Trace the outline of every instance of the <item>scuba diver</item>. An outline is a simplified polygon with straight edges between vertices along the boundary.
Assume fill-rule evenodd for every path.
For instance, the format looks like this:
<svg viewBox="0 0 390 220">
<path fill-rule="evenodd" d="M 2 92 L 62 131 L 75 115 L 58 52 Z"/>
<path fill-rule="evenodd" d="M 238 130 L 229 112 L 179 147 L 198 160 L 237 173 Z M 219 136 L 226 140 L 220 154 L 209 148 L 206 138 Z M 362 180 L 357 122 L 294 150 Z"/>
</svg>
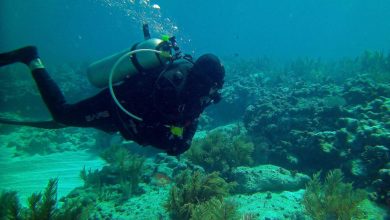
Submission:
<svg viewBox="0 0 390 220">
<path fill-rule="evenodd" d="M 95 85 L 103 88 L 99 93 L 74 104 L 68 104 L 60 89 L 50 76 L 41 60 L 36 47 L 29 46 L 5 53 L 0 54 L 0 67 L 14 63 L 21 62 L 28 66 L 39 90 L 42 98 L 51 114 L 53 120 L 40 122 L 17 121 L 0 118 L 0 123 L 55 129 L 71 126 L 80 127 L 92 127 L 110 133 L 119 132 L 125 139 L 134 141 L 143 146 L 150 145 L 163 150 L 170 155 L 180 155 L 189 148 L 197 127 L 199 117 L 206 107 L 213 103 L 217 103 L 221 98 L 220 92 L 224 83 L 225 70 L 218 57 L 212 54 L 206 54 L 201 56 L 194 62 L 190 56 L 181 54 L 174 37 L 164 39 L 150 38 L 146 25 L 144 31 L 145 40 L 135 45 L 129 50 L 94 63 L 87 70 L 90 81 Z"/>
</svg>

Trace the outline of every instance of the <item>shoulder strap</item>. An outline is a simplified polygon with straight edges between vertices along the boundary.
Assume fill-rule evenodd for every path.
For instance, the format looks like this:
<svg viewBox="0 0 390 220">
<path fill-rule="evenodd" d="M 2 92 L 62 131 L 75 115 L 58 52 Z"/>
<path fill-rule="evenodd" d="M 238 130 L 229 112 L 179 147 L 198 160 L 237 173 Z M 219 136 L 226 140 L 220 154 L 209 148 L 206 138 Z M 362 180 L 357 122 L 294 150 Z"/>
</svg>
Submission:
<svg viewBox="0 0 390 220">
<path fill-rule="evenodd" d="M 176 119 L 181 117 L 183 104 L 184 102 L 183 95 L 183 91 L 185 90 L 187 79 L 193 65 L 189 60 L 184 59 L 180 59 L 172 63 L 165 71 L 161 72 L 159 76 L 156 80 L 154 89 L 153 94 L 153 100 L 155 108 L 167 119 Z"/>
</svg>

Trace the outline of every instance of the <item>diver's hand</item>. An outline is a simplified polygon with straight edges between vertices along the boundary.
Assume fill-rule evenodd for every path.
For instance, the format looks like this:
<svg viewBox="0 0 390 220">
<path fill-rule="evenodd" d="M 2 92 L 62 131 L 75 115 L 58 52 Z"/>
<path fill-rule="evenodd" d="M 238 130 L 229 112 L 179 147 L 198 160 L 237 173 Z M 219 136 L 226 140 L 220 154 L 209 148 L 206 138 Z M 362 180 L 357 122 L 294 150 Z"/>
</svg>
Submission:
<svg viewBox="0 0 390 220">
<path fill-rule="evenodd" d="M 191 140 L 186 140 L 177 138 L 171 141 L 171 143 L 172 143 L 169 149 L 166 151 L 168 155 L 173 156 L 177 156 L 183 153 L 189 149 L 191 145 Z"/>
</svg>

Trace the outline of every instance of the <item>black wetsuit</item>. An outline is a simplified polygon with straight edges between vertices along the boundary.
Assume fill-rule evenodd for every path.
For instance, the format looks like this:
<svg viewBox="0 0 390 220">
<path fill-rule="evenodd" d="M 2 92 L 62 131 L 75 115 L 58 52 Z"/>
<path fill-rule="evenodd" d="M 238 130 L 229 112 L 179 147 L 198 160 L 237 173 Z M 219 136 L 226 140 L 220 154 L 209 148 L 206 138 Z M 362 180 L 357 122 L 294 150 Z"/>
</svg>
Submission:
<svg viewBox="0 0 390 220">
<path fill-rule="evenodd" d="M 184 88 L 190 84 L 187 76 L 191 70 L 192 63 L 186 61 L 176 63 L 169 67 L 164 73 L 171 76 L 167 78 L 161 76 L 160 71 L 153 71 L 136 75 L 115 86 L 114 87 L 115 94 L 122 105 L 133 114 L 141 117 L 144 121 L 139 121 L 132 118 L 119 109 L 113 100 L 107 88 L 94 96 L 86 99 L 74 104 L 68 104 L 59 88 L 49 75 L 45 69 L 36 69 L 32 73 L 42 97 L 55 121 L 66 126 L 87 127 L 93 127 L 110 133 L 119 131 L 125 139 L 133 140 L 141 145 L 150 145 L 166 151 L 169 155 L 178 155 L 184 152 L 189 148 L 197 127 L 198 118 L 206 106 L 201 104 L 196 91 Z M 174 135 L 171 131 L 171 126 L 175 126 L 183 128 L 183 136 Z M 159 79 L 163 81 L 157 85 L 155 81 Z M 173 84 L 178 88 L 174 88 L 168 84 Z"/>
</svg>

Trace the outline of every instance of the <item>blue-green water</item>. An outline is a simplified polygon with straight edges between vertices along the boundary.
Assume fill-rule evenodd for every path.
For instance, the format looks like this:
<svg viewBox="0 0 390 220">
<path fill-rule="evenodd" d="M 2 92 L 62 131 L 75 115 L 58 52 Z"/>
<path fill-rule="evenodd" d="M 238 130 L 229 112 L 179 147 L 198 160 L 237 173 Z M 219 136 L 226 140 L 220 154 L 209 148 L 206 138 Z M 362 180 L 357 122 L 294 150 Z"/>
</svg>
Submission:
<svg viewBox="0 0 390 220">
<path fill-rule="evenodd" d="M 187 51 L 196 51 L 196 55 L 209 50 L 223 56 L 232 56 L 237 54 L 243 57 L 256 57 L 264 55 L 285 59 L 306 56 L 330 59 L 358 55 L 366 49 L 388 51 L 390 34 L 390 4 L 387 0 L 366 1 L 362 0 L 326 1 L 315 1 L 305 0 L 297 2 L 285 0 L 275 1 L 261 1 L 251 0 L 243 2 L 237 1 L 146 1 L 146 5 L 138 2 L 107 0 L 88 0 L 84 1 L 72 0 L 47 1 L 43 0 L 26 1 L 18 0 L 1 0 L 0 31 L 1 40 L 0 49 L 5 50 L 27 44 L 35 44 L 52 59 L 67 60 L 100 57 L 123 48 L 142 39 L 140 28 L 141 21 L 156 22 L 155 26 L 160 26 L 159 34 L 172 33 L 184 39 Z M 159 4 L 160 10 L 151 8 L 153 4 Z M 173 26 L 177 27 L 178 31 L 173 31 Z"/>
<path fill-rule="evenodd" d="M 50 178 L 58 177 L 57 209 L 53 209 L 54 220 L 70 213 L 69 207 L 78 208 L 84 213 L 67 219 L 313 219 L 382 219 L 388 219 L 390 198 L 390 1 L 383 0 L 371 1 L 358 0 L 298 1 L 283 0 L 275 1 L 251 0 L 241 1 L 133 0 L 0 0 L 0 53 L 27 45 L 36 45 L 43 62 L 70 102 L 90 96 L 98 91 L 87 81 L 86 68 L 91 62 L 130 47 L 135 43 L 143 40 L 142 24 L 149 23 L 152 36 L 175 35 L 183 52 L 197 57 L 206 52 L 214 53 L 220 57 L 226 69 L 226 77 L 221 102 L 208 108 L 200 118 L 198 129 L 190 150 L 178 159 L 122 139 L 119 134 L 107 134 L 93 129 L 73 128 L 49 130 L 0 124 L 0 220 L 5 216 L 7 201 L 12 201 L 5 192 L 16 191 L 21 204 L 26 208 L 32 192 L 42 192 Z M 50 115 L 43 102 L 27 68 L 20 64 L 0 68 L 0 117 L 35 120 L 49 119 Z M 32 216 L 31 209 L 23 208 L 19 216 Z M 308 181 L 319 172 L 318 181 Z M 221 218 L 221 213 L 231 213 L 231 217 Z M 353 189 L 346 183 L 353 182 Z"/>
</svg>

